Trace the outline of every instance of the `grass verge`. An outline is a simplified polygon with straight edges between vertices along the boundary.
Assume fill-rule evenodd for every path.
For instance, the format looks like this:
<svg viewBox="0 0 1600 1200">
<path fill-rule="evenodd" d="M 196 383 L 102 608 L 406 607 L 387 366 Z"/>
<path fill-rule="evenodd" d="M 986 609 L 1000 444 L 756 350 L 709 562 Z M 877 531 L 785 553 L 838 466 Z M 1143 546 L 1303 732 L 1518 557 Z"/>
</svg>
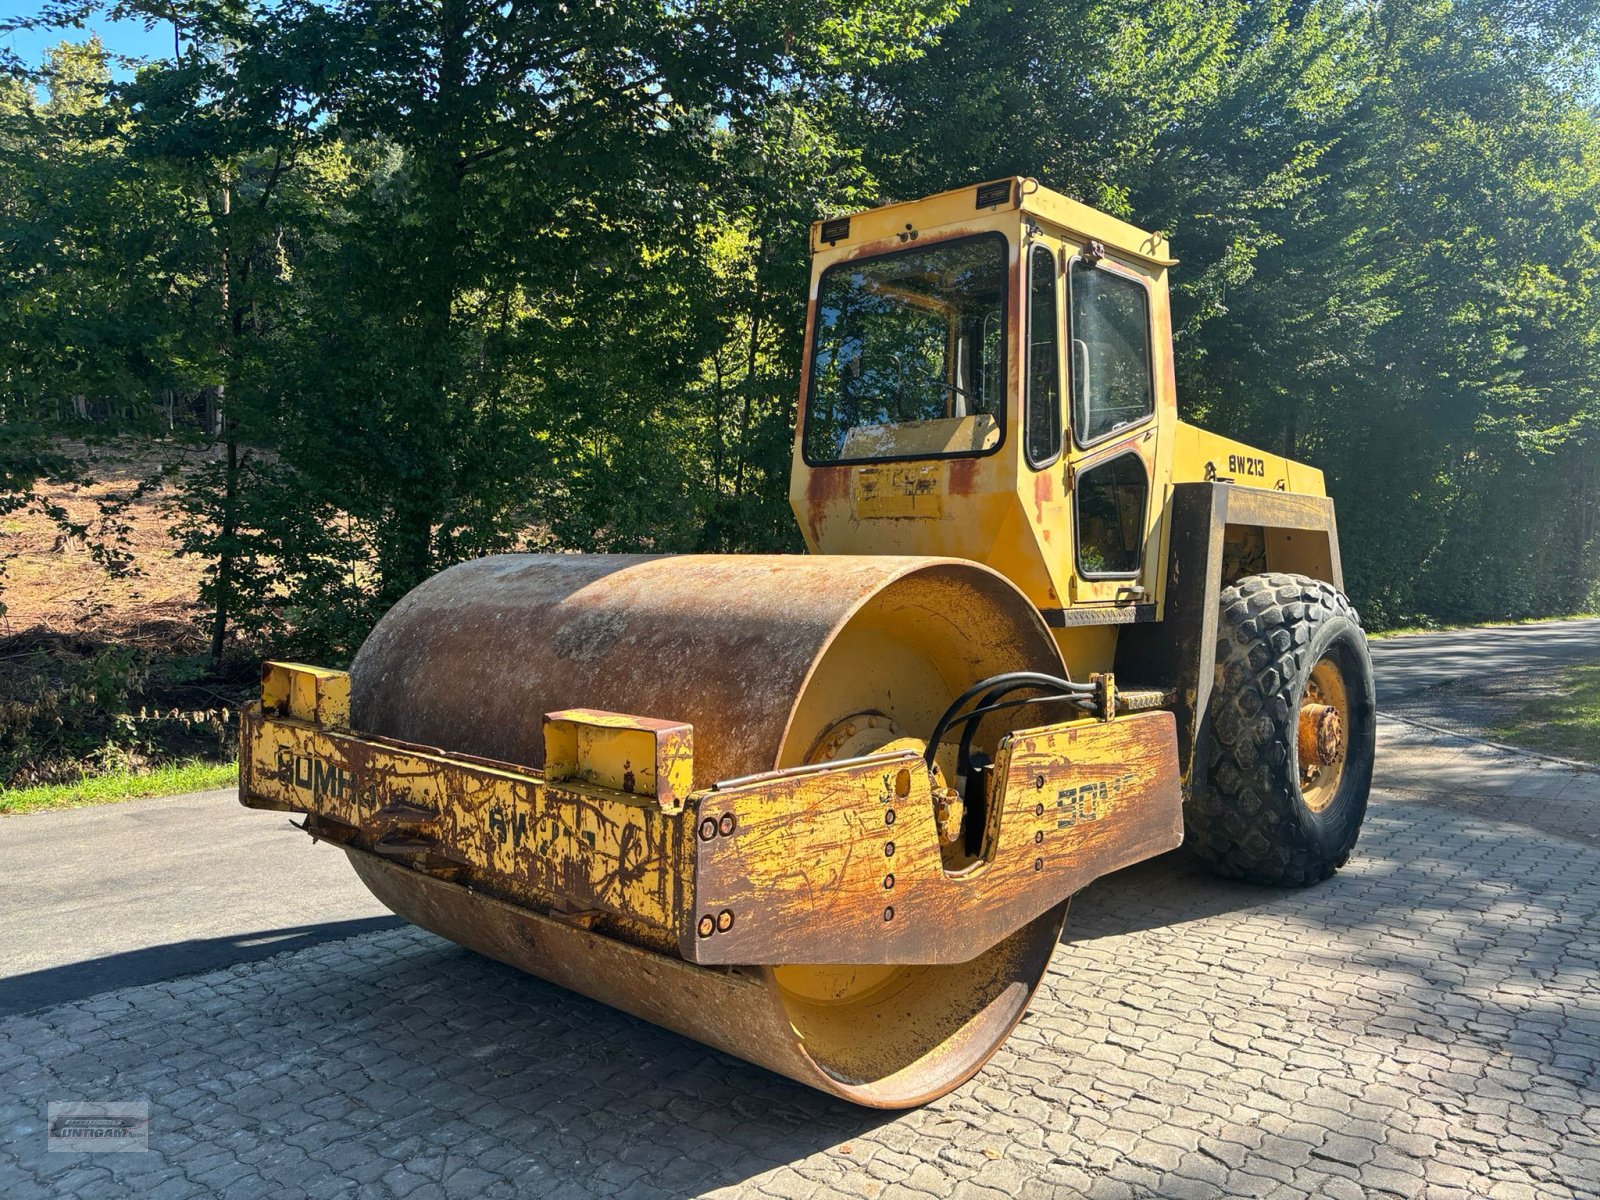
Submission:
<svg viewBox="0 0 1600 1200">
<path fill-rule="evenodd" d="M 1586 762 L 1600 763 L 1600 665 L 1586 665 L 1566 669 L 1557 676 L 1557 688 L 1552 694 L 1540 696 L 1528 702 L 1512 716 L 1495 728 L 1494 733 L 1507 742 L 1558 756 Z"/>
<path fill-rule="evenodd" d="M 1450 624 L 1446 623 L 1405 625 L 1367 633 L 1370 641 L 1428 633 L 1453 632 L 1467 630 L 1543 624 L 1562 621 L 1600 617 L 1600 612 L 1577 612 L 1563 615 L 1519 618 L 1470 624 Z"/>
<path fill-rule="evenodd" d="M 84 777 L 77 782 L 12 789 L 0 789 L 0 814 L 14 814 L 115 802 L 128 799 L 176 794 L 232 786 L 237 782 L 237 764 L 191 760 L 166 764 L 142 772 L 122 771 Z"/>
</svg>

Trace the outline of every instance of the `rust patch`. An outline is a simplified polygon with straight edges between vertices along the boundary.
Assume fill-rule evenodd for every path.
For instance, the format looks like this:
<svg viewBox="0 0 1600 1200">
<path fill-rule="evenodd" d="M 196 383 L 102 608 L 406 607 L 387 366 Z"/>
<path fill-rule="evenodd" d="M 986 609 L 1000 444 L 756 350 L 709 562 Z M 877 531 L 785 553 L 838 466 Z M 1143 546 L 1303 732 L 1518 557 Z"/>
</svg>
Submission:
<svg viewBox="0 0 1600 1200">
<path fill-rule="evenodd" d="M 819 505 L 846 498 L 850 491 L 850 467 L 816 467 L 811 469 L 807 483 L 806 494 L 808 502 L 814 505 Z"/>
<path fill-rule="evenodd" d="M 851 483 L 851 469 L 847 467 L 815 467 L 809 469 L 806 487 L 805 522 L 813 543 L 821 545 L 821 524 L 829 506 L 849 498 Z"/>
<path fill-rule="evenodd" d="M 596 913 L 605 933 L 665 949 L 676 940 L 680 828 L 654 805 L 552 784 L 502 765 L 493 767 L 431 753 L 427 749 L 318 729 L 297 721 L 266 718 L 254 707 L 245 713 L 245 752 L 253 767 L 251 791 L 241 797 L 247 805 L 302 810 L 312 815 L 312 835 L 332 840 L 329 827 L 344 831 L 338 842 L 398 859 L 427 874 L 462 880 L 511 902 L 543 910 Z"/>
<path fill-rule="evenodd" d="M 1044 526 L 1044 505 L 1053 499 L 1052 476 L 1047 472 L 1041 472 L 1035 475 L 1033 488 L 1036 520 L 1040 525 Z"/>
<path fill-rule="evenodd" d="M 1055 645 L 1014 587 L 983 567 L 915 556 L 699 555 L 664 557 L 593 555 L 504 555 L 463 563 L 424 582 L 382 619 L 351 667 L 352 724 L 364 734 L 447 748 L 451 757 L 480 756 L 539 770 L 546 763 L 541 714 L 579 707 L 673 720 L 692 727 L 696 784 L 735 778 L 776 767 L 791 714 L 813 665 L 832 642 L 843 618 L 891 586 L 910 595 L 949 584 L 961 594 L 960 605 L 981 602 L 1025 638 L 1031 661 L 1049 662 Z M 583 660 L 564 658 L 557 646 L 582 646 Z"/>
<path fill-rule="evenodd" d="M 917 753 L 862 759 L 821 772 L 787 772 L 717 790 L 717 805 L 738 816 L 734 836 L 703 840 L 692 848 L 695 908 L 700 917 L 725 909 L 739 914 L 738 925 L 704 934 L 683 927 L 678 950 L 686 959 L 708 965 L 759 963 L 957 964 L 971 961 L 1099 876 L 1178 846 L 1183 836 L 1175 722 L 1170 712 L 1147 712 L 1105 721 L 1076 721 L 1017 732 L 1004 742 L 995 767 L 997 779 L 982 870 L 946 871 L 930 781 Z M 885 916 L 885 892 L 893 891 L 893 916 Z"/>
<path fill-rule="evenodd" d="M 968 458 L 961 458 L 950 461 L 948 468 L 948 490 L 953 495 L 970 495 L 976 490 L 976 479 L 979 463 L 978 459 Z"/>
<path fill-rule="evenodd" d="M 1131 435 L 1114 441 L 1107 445 L 1093 447 L 1093 457 L 1096 463 L 1113 458 L 1122 453 L 1136 449 L 1145 442 L 1153 431 L 1153 427 L 1148 425 Z M 1080 470 L 1087 468 L 1080 466 Z"/>
</svg>

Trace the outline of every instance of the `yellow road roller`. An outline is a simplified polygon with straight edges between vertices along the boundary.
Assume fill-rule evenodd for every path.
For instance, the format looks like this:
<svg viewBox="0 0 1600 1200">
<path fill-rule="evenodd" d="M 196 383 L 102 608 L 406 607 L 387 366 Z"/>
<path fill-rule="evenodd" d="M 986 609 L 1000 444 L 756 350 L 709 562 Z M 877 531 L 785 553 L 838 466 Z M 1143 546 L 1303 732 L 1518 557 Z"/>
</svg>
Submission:
<svg viewBox="0 0 1600 1200">
<path fill-rule="evenodd" d="M 1364 635 L 1343 588 L 1334 512 L 1318 469 L 1180 423 L 1175 398 L 1167 241 L 1018 177 L 817 222 L 790 497 L 809 554 L 768 556 L 500 555 L 455 565 L 421 584 L 381 619 L 346 672 L 272 662 L 243 724 L 240 795 L 248 807 L 303 813 L 308 834 L 341 847 L 372 892 L 396 913 L 463 945 L 854 1103 L 893 1109 L 925 1103 L 973 1076 L 1022 1016 L 1056 948 L 1070 897 L 1097 877 L 1185 844 L 1226 875 L 1282 886 L 1319 882 L 1348 860 L 1364 817 L 1374 756 L 1374 693 Z"/>
</svg>

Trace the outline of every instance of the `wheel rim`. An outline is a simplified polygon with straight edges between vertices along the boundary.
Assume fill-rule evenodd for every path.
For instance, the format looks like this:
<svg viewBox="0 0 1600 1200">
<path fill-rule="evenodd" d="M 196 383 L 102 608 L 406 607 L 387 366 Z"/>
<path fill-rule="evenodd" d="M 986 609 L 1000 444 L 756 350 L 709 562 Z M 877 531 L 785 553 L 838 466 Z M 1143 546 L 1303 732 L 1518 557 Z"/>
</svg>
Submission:
<svg viewBox="0 0 1600 1200">
<path fill-rule="evenodd" d="M 1351 724 L 1349 691 L 1340 665 L 1332 655 L 1325 655 L 1313 666 L 1301 699 L 1297 722 L 1299 781 L 1302 798 L 1312 812 L 1323 812 L 1333 803 L 1343 779 Z"/>
<path fill-rule="evenodd" d="M 902 1108 L 943 1094 L 975 1074 L 1020 1019 L 1047 966 L 1065 915 L 1065 903 L 1018 929 L 968 963 L 928 965 L 868 964 L 787 964 L 764 969 L 798 1045 L 832 1090 L 862 1104 Z M 906 731 L 925 722 L 918 705 L 934 695 L 942 706 L 956 694 L 950 679 L 970 678 L 970 668 L 937 660 L 943 634 L 925 646 L 906 645 L 896 661 L 898 678 L 927 680 L 909 702 L 898 693 L 878 698 L 866 690 L 876 673 L 861 670 L 865 645 L 860 634 L 846 629 L 834 643 L 843 652 L 824 660 L 810 680 L 796 709 L 847 713 L 822 726 L 798 759 L 811 765 L 894 750 L 924 751 L 925 741 Z M 886 618 L 863 631 L 876 654 L 892 651 L 894 622 Z M 803 721 L 800 730 L 815 728 L 813 721 Z"/>
<path fill-rule="evenodd" d="M 913 968 L 871 964 L 843 965 L 819 964 L 772 967 L 773 977 L 787 996 L 814 1005 L 850 1005 L 865 1001 L 876 1003 L 906 986 Z M 810 765 L 901 749 L 925 750 L 924 740 L 907 737 L 891 717 L 881 713 L 861 712 L 839 720 L 820 737 L 804 760 Z"/>
</svg>

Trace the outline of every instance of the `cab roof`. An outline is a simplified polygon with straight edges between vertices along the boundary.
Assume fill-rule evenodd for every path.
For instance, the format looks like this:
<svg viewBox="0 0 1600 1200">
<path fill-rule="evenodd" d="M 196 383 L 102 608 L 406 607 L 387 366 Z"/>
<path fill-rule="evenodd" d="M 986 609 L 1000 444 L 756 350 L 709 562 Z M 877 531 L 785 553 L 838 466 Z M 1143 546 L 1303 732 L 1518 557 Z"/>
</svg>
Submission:
<svg viewBox="0 0 1600 1200">
<path fill-rule="evenodd" d="M 952 190 L 916 200 L 894 203 L 844 216 L 815 221 L 810 228 L 810 249 L 813 254 L 835 247 L 859 245 L 969 222 L 1001 212 L 1013 211 L 1032 216 L 1067 233 L 1104 243 L 1107 248 L 1161 267 L 1175 266 L 1165 234 L 1148 232 L 1049 189 L 1030 177 L 1010 177 Z"/>
</svg>

